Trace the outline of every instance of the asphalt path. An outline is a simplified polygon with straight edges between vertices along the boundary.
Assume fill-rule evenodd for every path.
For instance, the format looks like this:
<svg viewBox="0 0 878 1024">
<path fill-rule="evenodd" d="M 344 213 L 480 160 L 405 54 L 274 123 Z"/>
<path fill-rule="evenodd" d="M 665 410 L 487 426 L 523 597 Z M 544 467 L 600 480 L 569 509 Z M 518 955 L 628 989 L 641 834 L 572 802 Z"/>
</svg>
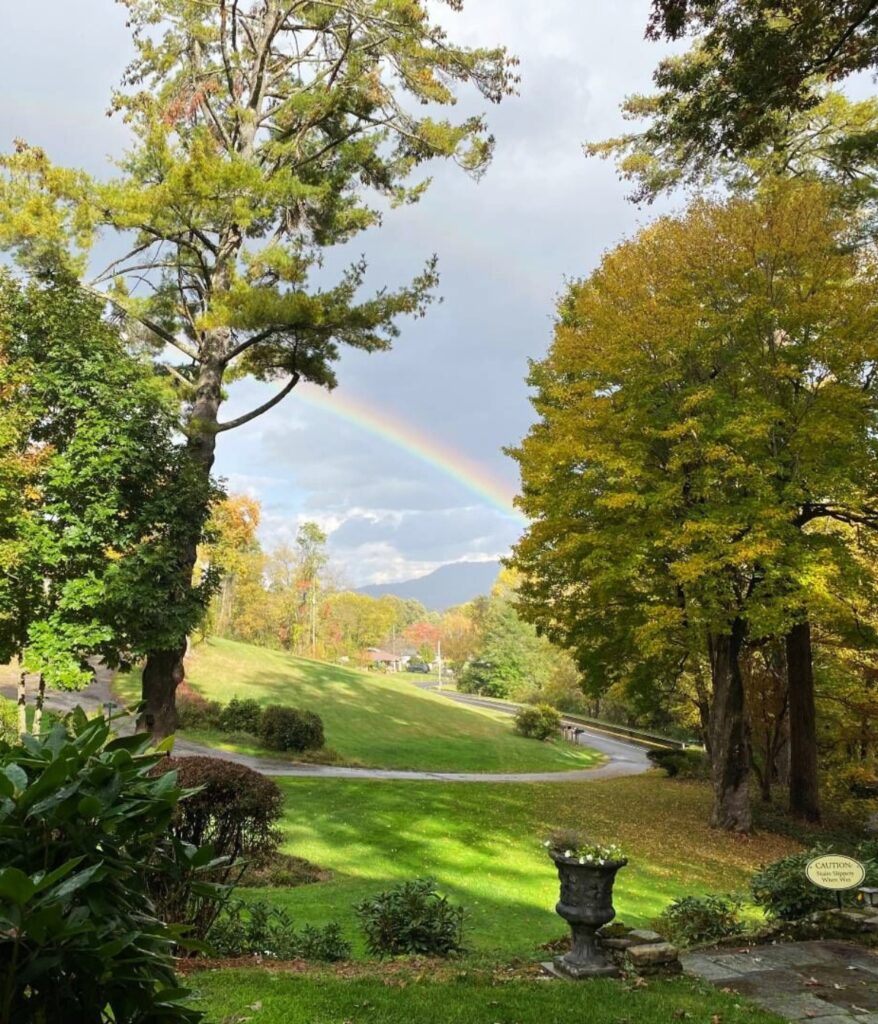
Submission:
<svg viewBox="0 0 878 1024">
<path fill-rule="evenodd" d="M 644 747 L 568 722 L 580 730 L 578 744 L 600 752 L 605 760 L 597 767 L 567 771 L 524 773 L 463 773 L 392 770 L 322 765 L 253 756 L 200 745 L 181 737 L 175 741 L 174 754 L 186 756 L 209 756 L 244 764 L 264 774 L 279 777 L 324 778 L 492 783 L 584 782 L 639 774 L 651 768 Z M 46 706 L 63 714 L 78 705 L 89 713 L 99 710 L 115 712 L 116 705 L 111 690 L 112 673 L 99 667 L 94 684 L 79 692 L 47 691 Z M 484 708 L 512 715 L 517 709 L 516 705 L 505 704 L 451 691 L 437 691 L 428 684 L 421 687 L 432 690 L 440 696 L 468 706 Z M 129 719 L 119 722 L 120 732 L 132 732 L 133 724 Z M 3 696 L 15 697 L 14 686 L 0 686 Z"/>
</svg>

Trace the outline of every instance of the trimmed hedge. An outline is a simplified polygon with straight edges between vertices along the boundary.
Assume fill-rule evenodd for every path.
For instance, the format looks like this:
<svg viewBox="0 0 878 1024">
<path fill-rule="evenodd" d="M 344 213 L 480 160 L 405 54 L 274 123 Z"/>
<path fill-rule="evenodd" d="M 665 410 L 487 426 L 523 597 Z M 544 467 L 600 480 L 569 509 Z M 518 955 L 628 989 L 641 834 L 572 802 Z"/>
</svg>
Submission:
<svg viewBox="0 0 878 1024">
<path fill-rule="evenodd" d="M 249 733 L 254 735 L 258 733 L 262 712 L 262 707 L 258 701 L 251 698 L 241 699 L 234 697 L 222 710 L 219 722 L 221 728 L 228 733 Z"/>
<path fill-rule="evenodd" d="M 260 718 L 258 735 L 264 745 L 273 750 L 301 752 L 323 747 L 325 740 L 322 721 L 318 715 L 310 711 L 284 706 L 269 706 L 264 709 Z"/>
<path fill-rule="evenodd" d="M 647 756 L 650 762 L 656 767 L 663 769 L 669 778 L 696 779 L 708 779 L 710 774 L 710 765 L 705 752 L 697 749 L 654 749 L 648 751 Z"/>
</svg>

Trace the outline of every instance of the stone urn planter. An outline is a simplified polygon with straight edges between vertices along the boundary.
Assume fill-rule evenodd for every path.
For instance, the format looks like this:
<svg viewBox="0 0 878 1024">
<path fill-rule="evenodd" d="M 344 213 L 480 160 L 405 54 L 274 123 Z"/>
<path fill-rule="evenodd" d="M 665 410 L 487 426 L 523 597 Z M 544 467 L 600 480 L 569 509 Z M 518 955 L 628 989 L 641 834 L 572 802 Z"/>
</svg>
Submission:
<svg viewBox="0 0 878 1024">
<path fill-rule="evenodd" d="M 556 912 L 570 925 L 572 933 L 572 949 L 564 955 L 555 958 L 553 962 L 555 972 L 576 979 L 617 975 L 619 969 L 605 957 L 598 944 L 595 932 L 616 917 L 612 900 L 613 888 L 617 872 L 627 864 L 627 859 L 605 860 L 602 865 L 597 859 L 582 864 L 579 857 L 569 857 L 552 850 L 549 854 L 557 868 L 560 881 L 560 899 L 556 905 Z"/>
</svg>

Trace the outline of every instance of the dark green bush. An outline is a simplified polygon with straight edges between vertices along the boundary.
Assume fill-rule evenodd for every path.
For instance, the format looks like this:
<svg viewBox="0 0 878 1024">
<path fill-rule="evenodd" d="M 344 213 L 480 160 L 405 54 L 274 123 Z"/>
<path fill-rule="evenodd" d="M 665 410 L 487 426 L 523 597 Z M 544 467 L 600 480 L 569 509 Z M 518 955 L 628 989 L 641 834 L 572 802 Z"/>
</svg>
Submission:
<svg viewBox="0 0 878 1024">
<path fill-rule="evenodd" d="M 708 759 L 704 751 L 692 748 L 687 749 L 653 749 L 648 751 L 647 756 L 653 765 L 664 770 L 669 777 L 673 778 L 677 777 L 685 779 L 705 779 L 709 777 L 710 767 Z"/>
<path fill-rule="evenodd" d="M 241 699 L 235 697 L 222 709 L 220 720 L 220 726 L 226 733 L 247 733 L 256 735 L 259 729 L 262 712 L 262 708 L 259 702 L 253 698 Z"/>
<path fill-rule="evenodd" d="M 764 908 L 767 916 L 790 921 L 800 919 L 815 911 L 828 908 L 835 905 L 836 898 L 833 892 L 819 888 L 807 879 L 804 869 L 810 860 L 830 851 L 820 848 L 811 851 L 793 854 L 760 868 L 751 879 L 751 891 L 755 902 Z"/>
<path fill-rule="evenodd" d="M 235 899 L 228 902 L 214 923 L 208 935 L 209 951 L 221 957 L 237 957 L 257 954 L 283 960 L 299 959 L 330 962 L 350 959 L 352 950 L 337 923 L 331 923 L 321 928 L 306 926 L 298 931 L 292 918 L 286 912 L 263 901 L 247 902 Z"/>
<path fill-rule="evenodd" d="M 260 721 L 258 734 L 264 745 L 273 750 L 299 752 L 323 747 L 325 741 L 322 721 L 318 715 L 310 711 L 284 706 L 269 706 L 263 710 Z"/>
<path fill-rule="evenodd" d="M 514 729 L 519 735 L 543 741 L 555 736 L 559 731 L 561 720 L 561 716 L 558 711 L 546 704 L 522 706 L 516 713 L 514 720 Z"/>
<path fill-rule="evenodd" d="M 453 905 L 436 890 L 436 883 L 430 879 L 417 879 L 402 884 L 362 901 L 355 909 L 365 933 L 368 950 L 374 955 L 419 954 L 445 956 L 462 951 L 464 908 Z"/>
<path fill-rule="evenodd" d="M 793 854 L 760 868 L 751 880 L 751 890 L 754 902 L 763 907 L 768 916 L 788 921 L 798 920 L 814 912 L 835 906 L 837 898 L 835 892 L 817 887 L 806 878 L 805 869 L 809 861 L 819 856 L 840 851 L 825 847 L 815 847 L 809 851 Z M 865 841 L 852 850 L 848 848 L 844 853 L 851 853 L 863 862 L 866 870 L 865 885 L 878 886 L 878 841 Z"/>
<path fill-rule="evenodd" d="M 200 757 L 166 758 L 153 770 L 157 774 L 174 771 L 179 784 L 190 792 L 177 806 L 170 825 L 171 835 L 182 843 L 198 848 L 209 846 L 220 861 L 214 869 L 211 880 L 224 885 L 237 880 L 247 862 L 264 865 L 276 853 L 282 837 L 276 826 L 282 814 L 283 804 L 282 792 L 274 781 L 248 767 L 218 758 Z M 177 883 L 162 873 L 148 876 L 150 891 L 163 919 L 173 922 L 186 922 L 196 937 L 203 938 L 212 922 L 214 908 L 200 900 L 198 891 L 193 893 L 185 877 Z"/>
<path fill-rule="evenodd" d="M 705 895 L 681 897 L 671 903 L 657 921 L 657 929 L 680 946 L 689 946 L 713 943 L 724 938 L 740 934 L 743 929 L 739 916 L 742 901 L 736 896 Z"/>
<path fill-rule="evenodd" d="M 148 861 L 155 873 L 195 873 L 210 860 L 210 854 L 184 849 L 167 834 L 181 793 L 173 773 L 156 777 L 150 773 L 161 755 L 145 753 L 150 738 L 140 735 L 111 740 L 104 718 L 89 719 L 78 709 L 65 725 L 57 724 L 47 736 L 26 736 L 21 745 L 0 744 L 0 988 L 4 1002 L 0 1015 L 5 1024 L 33 1024 L 38 1021 L 95 1024 L 112 1019 L 117 1024 L 168 1024 L 199 1021 L 202 1015 L 185 1005 L 173 969 L 172 954 L 178 934 L 157 916 L 146 889 L 144 866 Z"/>
</svg>

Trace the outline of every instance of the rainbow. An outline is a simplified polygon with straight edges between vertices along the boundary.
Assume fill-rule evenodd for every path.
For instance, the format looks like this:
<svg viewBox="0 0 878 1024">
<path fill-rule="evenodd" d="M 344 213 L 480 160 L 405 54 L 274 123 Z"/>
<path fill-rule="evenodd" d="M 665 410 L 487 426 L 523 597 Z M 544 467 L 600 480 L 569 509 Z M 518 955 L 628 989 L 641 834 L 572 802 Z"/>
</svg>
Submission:
<svg viewBox="0 0 878 1024">
<path fill-rule="evenodd" d="M 506 516 L 524 521 L 522 513 L 513 506 L 514 491 L 498 478 L 494 477 L 484 466 L 422 432 L 404 420 L 355 398 L 335 391 L 331 393 L 312 385 L 302 385 L 296 389 L 296 396 L 307 405 L 325 411 L 390 443 L 455 480 Z"/>
</svg>

